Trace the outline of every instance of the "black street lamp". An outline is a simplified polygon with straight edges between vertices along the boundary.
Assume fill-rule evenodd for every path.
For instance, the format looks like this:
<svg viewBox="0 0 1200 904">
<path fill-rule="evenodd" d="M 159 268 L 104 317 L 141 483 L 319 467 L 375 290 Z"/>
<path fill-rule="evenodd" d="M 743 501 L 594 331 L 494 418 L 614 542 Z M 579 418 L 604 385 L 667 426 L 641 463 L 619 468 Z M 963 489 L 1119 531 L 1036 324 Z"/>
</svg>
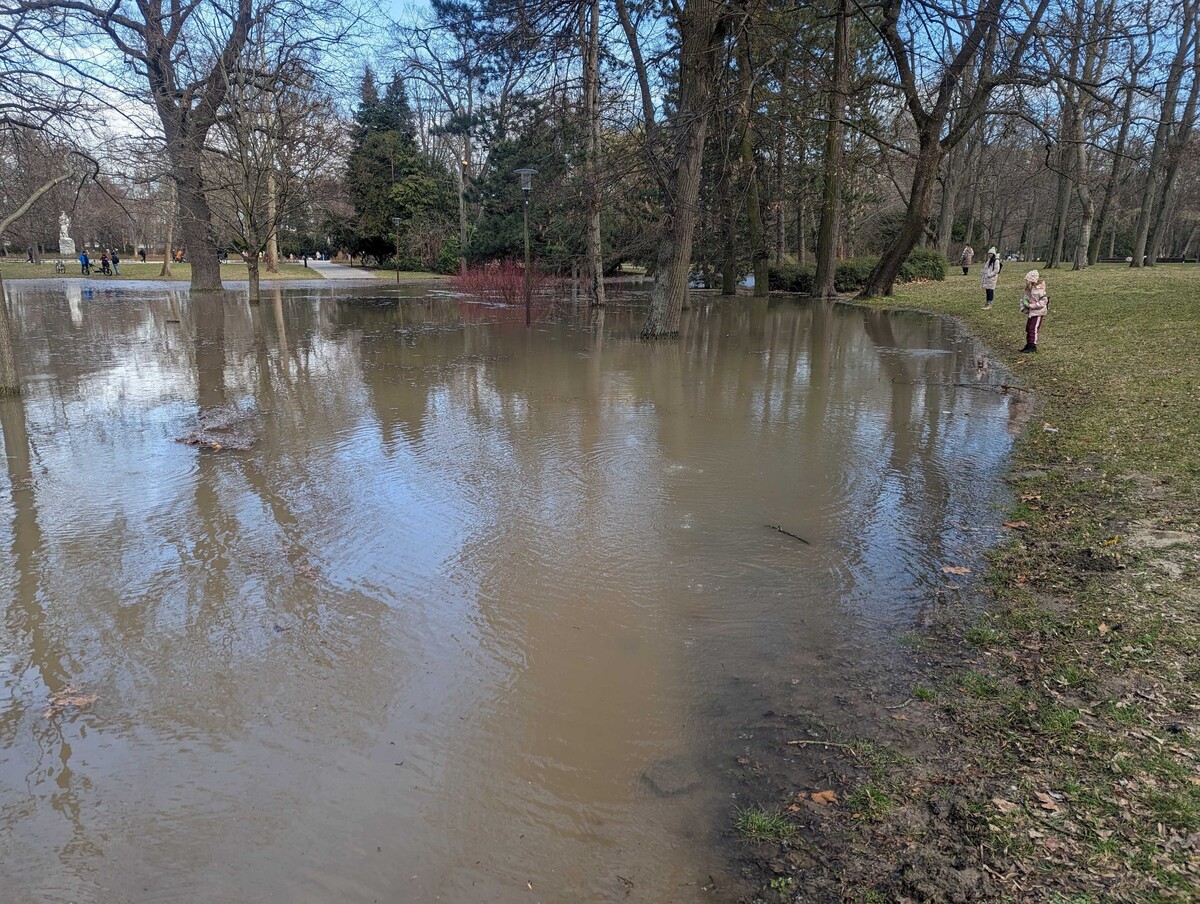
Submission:
<svg viewBox="0 0 1200 904">
<path fill-rule="evenodd" d="M 395 233 L 395 256 L 394 263 L 396 270 L 396 284 L 399 285 L 400 261 L 400 227 L 402 220 L 400 217 L 392 217 L 391 221 L 394 227 Z"/>
<path fill-rule="evenodd" d="M 531 275 L 529 227 L 529 200 L 532 183 L 532 178 L 538 171 L 531 168 L 524 167 L 513 170 L 520 176 L 523 198 L 524 219 L 525 279 L 525 295 L 526 323 L 527 327 L 531 325 Z"/>
</svg>

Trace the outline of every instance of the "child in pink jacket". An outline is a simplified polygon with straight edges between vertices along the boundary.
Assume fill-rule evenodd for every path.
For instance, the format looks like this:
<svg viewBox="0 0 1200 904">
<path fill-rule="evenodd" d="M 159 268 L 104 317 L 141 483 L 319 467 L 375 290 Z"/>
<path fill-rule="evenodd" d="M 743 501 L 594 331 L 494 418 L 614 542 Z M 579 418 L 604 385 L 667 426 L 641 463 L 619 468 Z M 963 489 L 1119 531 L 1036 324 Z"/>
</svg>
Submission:
<svg viewBox="0 0 1200 904">
<path fill-rule="evenodd" d="M 1021 311 L 1026 314 L 1026 344 L 1021 353 L 1036 353 L 1040 327 L 1048 309 L 1049 301 L 1045 284 L 1037 270 L 1032 270 L 1025 275 L 1025 286 L 1021 301 Z"/>
</svg>

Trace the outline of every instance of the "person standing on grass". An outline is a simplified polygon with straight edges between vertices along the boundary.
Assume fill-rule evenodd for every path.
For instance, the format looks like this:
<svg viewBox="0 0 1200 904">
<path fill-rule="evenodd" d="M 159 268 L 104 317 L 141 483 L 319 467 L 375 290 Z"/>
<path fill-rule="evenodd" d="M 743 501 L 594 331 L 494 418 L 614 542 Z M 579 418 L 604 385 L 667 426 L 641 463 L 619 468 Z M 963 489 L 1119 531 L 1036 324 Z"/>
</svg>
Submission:
<svg viewBox="0 0 1200 904">
<path fill-rule="evenodd" d="M 119 266 L 120 260 L 118 250 L 114 248 L 112 252 L 111 259 L 112 268 L 114 276 L 119 276 Z"/>
<path fill-rule="evenodd" d="M 1047 312 L 1049 300 L 1045 284 L 1037 270 L 1031 270 L 1025 276 L 1025 287 L 1021 302 L 1021 311 L 1026 314 L 1026 346 L 1020 350 L 1023 354 L 1037 352 L 1040 327 Z"/>
<path fill-rule="evenodd" d="M 90 260 L 86 251 L 82 251 L 79 256 L 79 260 L 81 267 L 81 274 L 85 276 L 90 275 Z"/>
<path fill-rule="evenodd" d="M 964 275 L 969 275 L 969 268 L 973 262 L 975 252 L 969 243 L 964 245 L 960 258 L 960 264 Z"/>
<path fill-rule="evenodd" d="M 984 309 L 991 309 L 994 299 L 994 293 L 997 286 L 998 277 L 1002 268 L 1002 263 L 998 257 L 996 247 L 990 247 L 987 252 L 988 256 L 983 269 L 982 280 L 982 287 L 985 292 L 985 300 Z"/>
</svg>

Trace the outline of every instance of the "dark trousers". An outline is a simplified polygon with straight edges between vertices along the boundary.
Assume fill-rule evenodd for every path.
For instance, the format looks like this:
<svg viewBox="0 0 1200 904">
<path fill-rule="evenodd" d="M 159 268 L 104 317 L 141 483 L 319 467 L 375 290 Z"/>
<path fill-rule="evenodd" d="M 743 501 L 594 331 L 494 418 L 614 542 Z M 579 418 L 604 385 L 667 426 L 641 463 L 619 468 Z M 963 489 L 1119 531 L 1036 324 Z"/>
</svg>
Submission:
<svg viewBox="0 0 1200 904">
<path fill-rule="evenodd" d="M 1044 315 L 1034 315 L 1027 318 L 1026 334 L 1027 340 L 1027 344 L 1033 346 L 1037 345 L 1041 325 Z"/>
<path fill-rule="evenodd" d="M 994 302 L 994 289 L 985 289 L 986 297 L 986 304 L 990 305 Z"/>
<path fill-rule="evenodd" d="M 962 267 L 963 275 L 969 275 L 969 265 L 963 265 Z"/>
</svg>

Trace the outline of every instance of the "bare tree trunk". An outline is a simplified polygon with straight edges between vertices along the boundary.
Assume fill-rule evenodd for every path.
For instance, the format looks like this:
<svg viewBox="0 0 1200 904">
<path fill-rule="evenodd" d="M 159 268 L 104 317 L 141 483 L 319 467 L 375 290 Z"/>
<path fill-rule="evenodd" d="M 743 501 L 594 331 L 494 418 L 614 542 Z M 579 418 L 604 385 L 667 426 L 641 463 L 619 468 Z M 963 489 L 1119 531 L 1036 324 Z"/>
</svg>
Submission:
<svg viewBox="0 0 1200 904">
<path fill-rule="evenodd" d="M 937 251 L 944 257 L 949 258 L 959 187 L 959 170 L 958 165 L 959 149 L 955 148 L 945 157 L 945 171 L 942 181 L 941 205 L 939 214 Z M 965 240 L 969 245 L 971 237 L 967 236 Z"/>
<path fill-rule="evenodd" d="M 269 273 L 278 273 L 279 262 L 278 239 L 277 190 L 274 169 L 268 171 L 267 202 L 267 221 L 270 231 L 267 241 L 266 250 L 266 268 Z"/>
<path fill-rule="evenodd" d="M 649 309 L 641 333 L 643 339 L 677 337 L 681 312 L 686 301 L 703 155 L 717 66 L 717 56 L 724 39 L 725 23 L 723 4 L 717 0 L 687 0 L 678 21 L 681 40 L 678 104 L 674 118 L 674 171 L 668 185 L 669 191 L 666 221 L 658 251 L 655 284 L 651 293 Z"/>
<path fill-rule="evenodd" d="M 249 287 L 248 293 L 250 303 L 257 305 L 260 301 L 260 270 L 259 261 L 257 253 L 249 253 L 247 256 L 247 263 Z"/>
<path fill-rule="evenodd" d="M 1200 60 L 1193 67 L 1193 79 L 1183 113 L 1171 142 L 1166 169 L 1163 175 L 1160 200 L 1157 206 L 1159 213 L 1154 220 L 1147 242 L 1148 263 L 1153 263 L 1162 251 L 1163 241 L 1174 212 L 1177 178 L 1180 167 L 1185 158 L 1196 123 L 1197 103 L 1200 98 Z"/>
<path fill-rule="evenodd" d="M 844 174 L 844 119 L 846 111 L 849 77 L 848 0 L 839 0 L 835 30 L 834 53 L 834 82 L 829 97 L 825 152 L 825 165 L 821 221 L 818 238 L 816 271 L 813 282 L 813 294 L 817 297 L 827 298 L 836 296 L 836 253 L 841 240 L 842 218 L 842 198 Z"/>
<path fill-rule="evenodd" d="M 2 275 L 0 275 L 0 397 L 20 395 L 20 384 L 16 364 L 15 348 L 13 344 L 11 324 L 7 304 L 7 298 Z"/>
<path fill-rule="evenodd" d="M 972 131 L 971 136 L 968 140 L 965 169 L 968 181 L 968 198 L 967 203 L 968 215 L 964 237 L 964 241 L 970 244 L 974 244 L 976 223 L 980 202 L 980 179 L 976 173 L 978 159 L 983 141 L 984 125 L 982 121 Z M 996 244 L 995 239 L 989 239 L 989 244 Z M 995 204 L 991 205 L 994 213 Z M 996 230 L 991 230 L 994 237 Z"/>
<path fill-rule="evenodd" d="M 1147 179 L 1136 227 L 1131 266 L 1136 268 L 1144 265 L 1153 215 L 1157 214 L 1156 203 L 1159 196 L 1164 159 L 1168 151 L 1179 91 L 1186 68 L 1189 51 L 1194 53 L 1194 38 L 1192 34 L 1195 23 L 1197 5 L 1195 0 L 1184 0 L 1181 16 L 1182 26 L 1178 48 L 1169 69 L 1163 93 L 1163 100 L 1148 167 Z M 1145 263 L 1154 264 L 1151 256 Z"/>
<path fill-rule="evenodd" d="M 1097 215 L 1092 243 L 1088 256 L 1090 264 L 1095 264 L 1099 261 L 1101 243 L 1111 214 L 1112 203 L 1123 180 L 1126 166 L 1126 145 L 1132 119 L 1136 83 L 1128 87 L 1116 145 L 1114 150 L 1112 168 L 1104 189 L 1099 211 Z M 1113 257 L 1113 251 L 1110 247 L 1109 257 Z"/>
<path fill-rule="evenodd" d="M 586 133 L 584 169 L 584 188 L 586 221 L 585 255 L 584 270 L 589 304 L 594 307 L 605 306 L 604 273 L 601 227 L 600 166 L 600 93 L 599 0 L 591 0 L 585 14 L 587 26 L 584 38 L 584 82 Z"/>
<path fill-rule="evenodd" d="M 768 296 L 769 262 L 762 211 L 755 147 L 753 121 L 753 99 L 754 79 L 751 70 L 749 35 L 747 28 L 750 11 L 746 4 L 746 16 L 738 33 L 737 46 L 737 60 L 740 86 L 741 152 L 742 171 L 746 180 L 746 209 L 751 260 L 755 284 L 753 293 L 756 298 Z"/>
<path fill-rule="evenodd" d="M 802 196 L 798 203 L 797 241 L 798 261 L 799 265 L 804 266 L 807 262 L 807 247 L 806 206 L 805 200 Z"/>
<path fill-rule="evenodd" d="M 212 217 L 200 171 L 200 150 L 186 154 L 186 159 L 195 163 L 185 163 L 175 169 L 177 200 L 186 252 L 191 269 L 190 287 L 193 292 L 221 291 L 222 287 L 219 263 L 211 231 Z"/>
<path fill-rule="evenodd" d="M 774 239 L 774 261 L 777 266 L 782 265 L 784 260 L 786 244 L 786 224 L 785 220 L 784 187 L 786 139 L 787 131 L 781 128 L 777 130 L 777 140 L 775 152 L 775 161 L 774 196 L 772 205 L 775 232 Z"/>
<path fill-rule="evenodd" d="M 898 234 L 881 257 L 861 294 L 865 298 L 891 295 L 893 286 L 902 265 L 925 231 L 932 201 L 941 154 L 937 136 L 926 133 L 920 136 L 921 150 L 915 162 L 912 185 L 912 193 Z"/>
<path fill-rule="evenodd" d="M 737 275 L 737 218 L 733 203 L 732 182 L 728 166 L 722 166 L 722 172 L 718 185 L 721 219 L 724 235 L 721 272 L 722 278 L 721 295 L 726 296 L 736 295 Z"/>
<path fill-rule="evenodd" d="M 165 220 L 164 257 L 159 276 L 169 278 L 172 274 L 172 261 L 174 237 L 174 230 L 177 211 L 177 205 L 176 201 L 177 195 L 174 183 L 168 182 L 168 190 L 169 196 L 167 212 Z"/>
<path fill-rule="evenodd" d="M 1067 171 L 1070 165 L 1068 156 L 1065 148 L 1060 148 L 1056 203 L 1050 245 L 1047 254 L 1046 269 L 1056 269 L 1062 260 L 1069 215 L 1071 188 L 1071 180 Z"/>
</svg>

